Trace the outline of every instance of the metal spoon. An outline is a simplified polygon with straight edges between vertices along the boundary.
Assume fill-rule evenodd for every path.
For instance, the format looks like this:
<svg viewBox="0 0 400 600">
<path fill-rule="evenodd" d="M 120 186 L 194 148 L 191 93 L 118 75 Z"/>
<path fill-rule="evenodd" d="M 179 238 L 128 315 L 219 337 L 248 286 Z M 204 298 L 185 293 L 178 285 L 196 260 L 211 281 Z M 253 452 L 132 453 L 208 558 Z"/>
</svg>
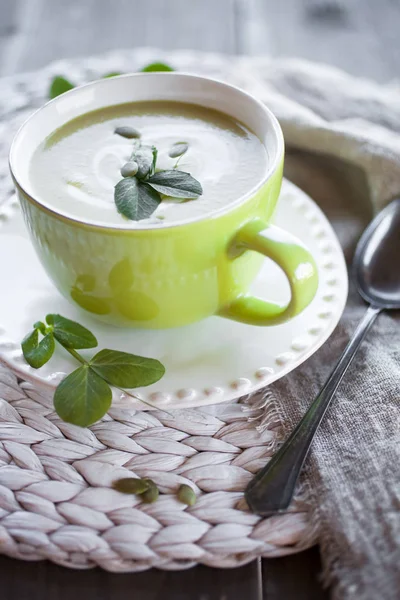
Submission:
<svg viewBox="0 0 400 600">
<path fill-rule="evenodd" d="M 360 294 L 369 305 L 365 315 L 362 319 L 325 385 L 293 432 L 264 468 L 250 482 L 245 492 L 247 503 L 253 512 L 266 516 L 285 510 L 291 502 L 297 480 L 317 429 L 340 383 L 363 340 L 380 312 L 385 309 L 400 309 L 400 199 L 396 199 L 379 213 L 364 232 L 357 246 L 353 263 L 354 277 Z"/>
</svg>

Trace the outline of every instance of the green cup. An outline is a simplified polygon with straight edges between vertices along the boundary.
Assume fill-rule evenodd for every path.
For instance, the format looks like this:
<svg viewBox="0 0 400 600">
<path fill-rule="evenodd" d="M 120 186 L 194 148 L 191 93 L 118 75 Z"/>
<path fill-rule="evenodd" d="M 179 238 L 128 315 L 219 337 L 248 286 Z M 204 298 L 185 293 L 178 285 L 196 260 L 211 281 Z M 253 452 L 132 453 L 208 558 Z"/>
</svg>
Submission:
<svg viewBox="0 0 400 600">
<path fill-rule="evenodd" d="M 166 328 L 184 325 L 215 315 L 258 326 L 274 325 L 288 321 L 303 310 L 312 300 L 319 284 L 314 259 L 301 241 L 271 223 L 281 187 L 284 153 L 283 135 L 276 118 L 263 104 L 241 90 L 220 82 L 192 75 L 176 73 L 146 73 L 101 80 L 70 91 L 48 103 L 29 118 L 17 133 L 10 150 L 10 168 L 33 245 L 47 273 L 62 294 L 99 319 L 114 325 L 148 328 Z M 106 226 L 95 221 L 81 221 L 57 210 L 34 193 L 29 178 L 29 167 L 34 150 L 50 134 L 65 123 L 86 112 L 121 103 L 156 99 L 184 101 L 217 109 L 239 120 L 256 133 L 265 146 L 269 157 L 269 170 L 262 181 L 257 181 L 249 192 L 226 207 L 177 225 L 150 226 L 133 229 L 122 226 Z M 265 257 L 271 258 L 282 268 L 288 279 L 291 291 L 290 301 L 284 306 L 251 296 L 247 292 Z M 268 299 L 268 284 L 264 293 Z"/>
</svg>

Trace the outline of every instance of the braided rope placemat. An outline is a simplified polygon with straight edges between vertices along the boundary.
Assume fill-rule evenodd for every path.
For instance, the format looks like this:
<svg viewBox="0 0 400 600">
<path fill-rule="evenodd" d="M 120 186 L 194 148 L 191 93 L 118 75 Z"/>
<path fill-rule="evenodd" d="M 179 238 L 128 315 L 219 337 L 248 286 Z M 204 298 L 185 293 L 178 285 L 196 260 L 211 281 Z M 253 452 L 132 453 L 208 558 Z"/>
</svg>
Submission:
<svg viewBox="0 0 400 600">
<path fill-rule="evenodd" d="M 154 566 L 163 569 L 184 569 L 199 563 L 216 567 L 237 567 L 259 556 L 278 556 L 300 551 L 314 544 L 317 538 L 305 489 L 299 493 L 287 513 L 264 519 L 249 513 L 243 498 L 243 491 L 252 476 L 268 459 L 280 438 L 281 426 L 272 398 L 266 394 L 247 399 L 246 403 L 231 403 L 197 409 L 174 411 L 173 416 L 161 411 L 142 412 L 124 407 L 112 407 L 107 416 L 87 430 L 62 422 L 53 410 L 52 396 L 19 379 L 10 370 L 0 366 L 0 553 L 27 560 L 48 559 L 59 564 L 76 568 L 99 566 L 110 571 L 141 571 Z M 163 59 L 182 70 L 199 72 L 235 81 L 230 61 L 219 56 L 187 53 L 164 54 L 150 49 L 115 53 L 83 61 L 62 61 L 39 72 L 10 77 L 0 82 L 0 204 L 13 193 L 7 162 L 8 149 L 16 129 L 31 111 L 44 102 L 51 77 L 63 73 L 78 83 L 94 79 L 110 71 L 134 71 L 150 60 Z M 115 479 L 132 476 L 153 478 L 162 494 L 155 504 L 143 504 L 137 496 L 121 494 L 110 487 Z M 177 500 L 176 491 L 183 482 L 191 485 L 198 495 L 196 505 L 188 507 Z"/>
<path fill-rule="evenodd" d="M 250 479 L 272 453 L 279 431 L 274 412 L 270 406 L 268 426 L 259 431 L 248 417 L 258 413 L 256 407 L 244 412 L 241 404 L 226 404 L 195 410 L 174 411 L 174 417 L 160 411 L 144 412 L 115 408 L 100 422 L 87 430 L 62 422 L 54 411 L 51 397 L 40 394 L 30 383 L 19 383 L 10 371 L 0 369 L 0 551 L 11 556 L 31 560 L 47 558 L 59 564 L 81 568 L 97 565 L 112 571 L 136 571 L 155 566 L 167 569 L 187 568 L 198 562 L 216 567 L 232 567 L 245 564 L 257 556 L 277 556 L 295 552 L 313 544 L 315 539 L 310 523 L 308 504 L 297 498 L 287 514 L 263 519 L 246 511 L 242 491 Z M 115 478 L 133 476 L 152 478 L 163 493 L 155 504 L 143 504 L 137 496 L 121 494 L 110 487 Z M 191 485 L 198 495 L 196 505 L 188 507 L 178 501 L 175 494 L 182 482 Z"/>
</svg>

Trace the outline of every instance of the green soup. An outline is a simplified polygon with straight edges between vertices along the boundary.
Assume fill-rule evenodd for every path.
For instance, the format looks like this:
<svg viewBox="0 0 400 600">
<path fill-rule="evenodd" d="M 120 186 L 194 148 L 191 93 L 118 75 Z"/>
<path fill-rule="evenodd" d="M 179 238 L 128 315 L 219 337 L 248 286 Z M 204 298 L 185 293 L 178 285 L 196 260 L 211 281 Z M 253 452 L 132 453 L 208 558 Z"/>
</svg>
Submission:
<svg viewBox="0 0 400 600">
<path fill-rule="evenodd" d="M 30 167 L 30 178 L 34 192 L 55 209 L 84 221 L 94 220 L 108 225 L 123 224 L 128 227 L 137 228 L 151 224 L 176 224 L 211 214 L 236 200 L 251 190 L 266 175 L 268 160 L 266 149 L 256 135 L 239 122 L 220 112 L 196 105 L 170 101 L 149 101 L 116 105 L 88 113 L 65 124 L 45 140 L 34 153 Z M 150 218 L 138 222 L 127 220 L 117 212 L 114 200 L 114 187 L 121 179 L 121 167 L 130 159 L 134 141 L 115 134 L 115 129 L 121 126 L 131 126 L 140 131 L 142 143 L 156 146 L 158 150 L 157 169 L 173 169 L 178 159 L 169 157 L 170 148 L 177 142 L 186 142 L 189 148 L 179 161 L 178 169 L 188 172 L 202 184 L 203 194 L 196 200 L 164 199 Z"/>
</svg>

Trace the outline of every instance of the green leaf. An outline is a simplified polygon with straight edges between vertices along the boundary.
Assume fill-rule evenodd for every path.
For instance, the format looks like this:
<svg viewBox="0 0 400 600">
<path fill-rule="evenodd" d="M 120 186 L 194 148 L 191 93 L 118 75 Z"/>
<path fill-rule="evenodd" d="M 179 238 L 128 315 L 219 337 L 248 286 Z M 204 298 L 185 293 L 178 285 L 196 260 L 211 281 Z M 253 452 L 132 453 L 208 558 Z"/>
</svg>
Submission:
<svg viewBox="0 0 400 600">
<path fill-rule="evenodd" d="M 165 63 L 159 62 L 154 62 L 149 64 L 141 69 L 142 72 L 171 72 L 175 70 L 172 67 Z"/>
<path fill-rule="evenodd" d="M 119 182 L 115 187 L 114 198 L 118 212 L 129 219 L 138 221 L 149 217 L 154 212 L 161 201 L 159 194 L 144 183 L 137 180 L 135 176 L 131 178 L 125 178 Z"/>
<path fill-rule="evenodd" d="M 182 155 L 186 153 L 189 147 L 188 143 L 184 142 L 176 142 L 170 149 L 168 153 L 169 157 L 173 158 L 177 158 L 182 156 Z"/>
<path fill-rule="evenodd" d="M 135 388 L 149 385 L 158 381 L 165 374 L 165 368 L 158 360 L 134 355 L 124 352 L 104 349 L 94 356 L 89 364 L 94 371 L 112 385 L 124 388 Z"/>
<path fill-rule="evenodd" d="M 39 333 L 38 329 L 35 329 L 24 338 L 21 344 L 23 354 L 25 359 L 31 367 L 37 369 L 41 367 L 50 360 L 54 352 L 55 346 L 54 338 L 52 333 L 45 335 L 39 343 Z"/>
<path fill-rule="evenodd" d="M 172 197 L 192 199 L 191 198 L 198 198 L 203 192 L 201 184 L 188 173 L 176 170 L 166 170 L 155 173 L 145 182 L 161 194 Z"/>
<path fill-rule="evenodd" d="M 33 327 L 39 331 L 44 335 L 46 334 L 46 326 L 43 322 L 39 321 L 38 321 L 34 323 Z"/>
<path fill-rule="evenodd" d="M 153 146 L 142 145 L 132 154 L 132 159 L 136 162 L 138 166 L 138 170 L 136 176 L 138 179 L 142 179 L 149 174 L 153 164 L 154 160 Z"/>
<path fill-rule="evenodd" d="M 140 207 L 141 209 L 140 214 L 144 214 L 146 216 L 140 216 L 138 220 L 151 216 L 161 202 L 161 198 L 158 192 L 146 184 L 146 182 L 139 182 L 139 195 Z"/>
<path fill-rule="evenodd" d="M 93 348 L 97 346 L 98 344 L 96 337 L 87 329 L 81 325 L 58 314 L 50 314 L 46 316 L 46 322 L 54 327 L 54 336 L 58 342 L 66 348 L 78 349 Z"/>
<path fill-rule="evenodd" d="M 124 73 L 118 72 L 110 72 L 104 75 L 103 74 L 103 78 L 110 78 L 122 75 Z"/>
<path fill-rule="evenodd" d="M 86 427 L 94 423 L 103 417 L 111 406 L 112 397 L 112 393 L 108 384 L 87 365 L 83 365 L 66 377 L 62 381 L 57 388 L 54 397 L 54 404 L 57 414 L 65 421 L 82 427 Z"/>
<path fill-rule="evenodd" d="M 49 98 L 52 99 L 74 88 L 76 86 L 67 79 L 61 76 L 55 76 L 52 81 L 50 86 L 49 93 Z"/>
</svg>

